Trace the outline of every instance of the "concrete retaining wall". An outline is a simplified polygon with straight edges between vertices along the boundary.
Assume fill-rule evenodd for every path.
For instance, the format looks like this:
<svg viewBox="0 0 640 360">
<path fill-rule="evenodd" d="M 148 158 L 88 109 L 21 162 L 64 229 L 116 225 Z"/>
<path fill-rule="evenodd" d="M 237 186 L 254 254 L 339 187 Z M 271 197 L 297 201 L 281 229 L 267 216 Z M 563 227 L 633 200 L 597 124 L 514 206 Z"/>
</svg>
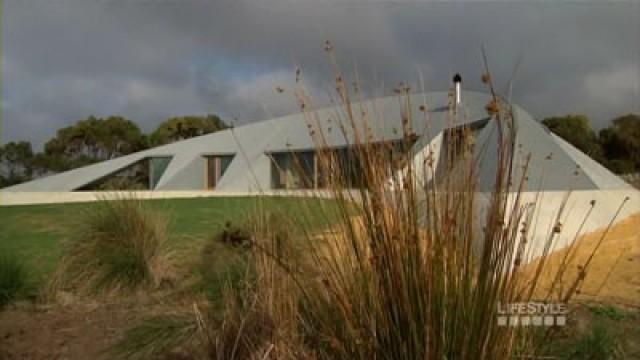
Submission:
<svg viewBox="0 0 640 360">
<path fill-rule="evenodd" d="M 107 199 L 120 198 L 129 196 L 141 199 L 156 199 L 214 197 L 232 197 L 255 196 L 309 196 L 309 191 L 295 191 L 276 190 L 272 191 L 253 192 L 239 191 L 140 191 L 88 192 L 0 192 L 0 206 L 30 205 L 41 204 L 68 203 L 72 203 L 96 201 L 102 199 Z M 325 197 L 329 195 L 322 192 L 315 192 L 315 196 L 320 196 Z"/>
</svg>

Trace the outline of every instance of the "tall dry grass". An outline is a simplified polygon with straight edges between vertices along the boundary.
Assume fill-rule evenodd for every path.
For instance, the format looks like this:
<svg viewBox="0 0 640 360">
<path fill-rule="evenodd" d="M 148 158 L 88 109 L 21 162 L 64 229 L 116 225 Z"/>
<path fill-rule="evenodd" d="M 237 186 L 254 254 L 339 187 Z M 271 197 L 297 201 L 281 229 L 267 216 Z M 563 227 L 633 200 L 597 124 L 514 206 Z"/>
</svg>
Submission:
<svg viewBox="0 0 640 360">
<path fill-rule="evenodd" d="M 226 307 L 217 327 L 201 321 L 201 327 L 209 340 L 209 359 L 252 359 L 258 356 L 282 359 L 300 359 L 308 357 L 303 342 L 302 333 L 298 325 L 298 295 L 302 282 L 298 261 L 301 256 L 301 244 L 296 244 L 293 223 L 279 215 L 265 211 L 259 211 L 251 218 L 250 227 L 252 235 L 251 242 L 252 253 L 250 266 L 256 272 L 240 289 L 228 289 L 226 296 Z"/>
<path fill-rule="evenodd" d="M 505 359 L 517 356 L 534 356 L 553 328 L 504 327 L 497 324 L 498 304 L 532 302 L 540 275 L 546 266 L 543 260 L 523 270 L 531 236 L 538 230 L 530 225 L 535 205 L 520 200 L 526 176 L 516 177 L 514 116 L 509 101 L 496 94 L 488 70 L 483 78 L 492 97 L 486 108 L 496 128 L 498 144 L 489 156 L 496 164 L 488 201 L 478 204 L 478 159 L 474 156 L 471 129 L 460 123 L 460 112 L 452 102 L 449 107 L 450 126 L 457 127 L 458 135 L 450 137 L 446 152 L 439 159 L 437 170 L 430 148 L 419 163 L 413 146 L 418 136 L 413 123 L 415 116 L 428 116 L 429 104 L 419 104 L 420 113 L 414 113 L 414 98 L 408 85 L 400 84 L 396 92 L 402 108 L 396 119 L 382 119 L 367 106 L 357 84 L 351 88 L 327 44 L 335 75 L 336 98 L 339 106 L 331 118 L 348 144 L 348 162 L 332 149 L 324 125 L 301 81 L 295 93 L 315 144 L 318 166 L 328 193 L 337 202 L 339 215 L 333 231 L 319 238 L 306 234 L 309 245 L 303 260 L 294 261 L 303 272 L 291 271 L 292 259 L 272 254 L 272 263 L 281 266 L 279 280 L 256 290 L 254 308 L 261 308 L 265 293 L 282 292 L 288 295 L 267 302 L 275 309 L 286 305 L 287 311 L 277 311 L 265 319 L 255 320 L 264 323 L 278 317 L 277 324 L 296 324 L 287 332 L 294 341 L 280 341 L 235 358 L 284 358 L 301 352 L 313 358 L 326 359 Z M 400 144 L 373 133 L 372 127 L 391 120 L 400 128 Z M 573 286 L 555 297 L 556 301 L 569 301 L 582 279 L 576 278 Z M 554 229 L 548 236 L 541 259 L 547 255 L 560 230 Z M 272 267 L 258 266 L 258 276 L 270 277 Z M 252 337 L 251 331 L 236 327 L 238 337 Z M 520 170 L 527 174 L 526 160 Z M 295 291 L 287 290 L 292 284 L 298 285 Z M 354 190 L 353 173 L 358 176 Z"/>
<path fill-rule="evenodd" d="M 509 101 L 495 92 L 488 69 L 482 78 L 492 96 L 486 108 L 496 132 L 496 146 L 486 148 L 496 165 L 487 199 L 479 203 L 479 167 L 471 129 L 460 122 L 461 111 L 449 103 L 449 126 L 458 128 L 439 157 L 432 148 L 414 149 L 415 141 L 427 134 L 417 133 L 413 120 L 419 116 L 428 122 L 430 104 L 418 103 L 409 85 L 401 84 L 395 90 L 402 109 L 395 119 L 383 119 L 365 103 L 358 83 L 351 87 L 335 60 L 332 45 L 326 44 L 334 71 L 337 108 L 331 118 L 334 131 L 340 131 L 347 144 L 346 156 L 334 150 L 311 97 L 306 91 L 298 70 L 295 94 L 315 145 L 317 169 L 322 179 L 305 179 L 304 184 L 322 183 L 322 189 L 308 192 L 309 196 L 333 198 L 332 214 L 308 214 L 308 218 L 325 217 L 331 230 L 318 234 L 303 222 L 286 225 L 295 241 L 285 240 L 275 228 L 283 222 L 259 216 L 251 248 L 255 274 L 243 287 L 226 292 L 226 309 L 220 318 L 198 312 L 196 318 L 209 359 L 490 359 L 535 358 L 554 328 L 498 326 L 498 304 L 524 303 L 535 299 L 538 281 L 545 268 L 545 259 L 560 231 L 557 226 L 548 234 L 542 255 L 534 265 L 525 262 L 535 231 L 531 218 L 539 204 L 525 203 L 522 197 L 526 176 L 516 177 L 516 173 L 527 174 L 527 161 L 516 165 L 514 143 L 515 135 L 514 116 Z M 552 286 L 542 300 L 568 302 L 584 278 L 583 271 L 566 290 Z M 371 130 L 385 121 L 398 125 L 399 136 L 392 139 L 381 138 Z"/>
</svg>

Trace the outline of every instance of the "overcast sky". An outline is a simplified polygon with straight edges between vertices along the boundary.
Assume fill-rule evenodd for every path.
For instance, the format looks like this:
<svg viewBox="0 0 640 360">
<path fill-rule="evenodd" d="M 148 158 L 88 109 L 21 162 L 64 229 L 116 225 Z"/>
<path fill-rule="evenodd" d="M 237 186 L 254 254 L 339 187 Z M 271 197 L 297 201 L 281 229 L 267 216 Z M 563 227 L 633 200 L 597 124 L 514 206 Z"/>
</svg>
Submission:
<svg viewBox="0 0 640 360">
<path fill-rule="evenodd" d="M 172 115 L 215 113 L 241 124 L 295 111 L 293 95 L 276 93 L 275 86 L 287 88 L 293 79 L 293 62 L 301 64 L 306 83 L 321 100 L 331 88 L 328 63 L 323 48 L 324 40 L 333 40 L 340 61 L 349 68 L 355 65 L 371 95 L 387 94 L 399 81 L 416 82 L 421 72 L 428 90 L 446 90 L 453 72 L 462 72 L 465 88 L 479 89 L 482 70 L 481 45 L 485 46 L 497 85 L 503 88 L 521 58 L 514 85 L 513 99 L 538 118 L 556 114 L 585 113 L 599 128 L 616 115 L 640 110 L 640 2 L 533 2 L 472 1 L 452 3 L 414 1 L 282 0 L 4 0 L 3 25 L 3 142 L 28 139 L 38 147 L 59 129 L 89 115 L 121 115 L 136 121 L 147 132 Z"/>
</svg>

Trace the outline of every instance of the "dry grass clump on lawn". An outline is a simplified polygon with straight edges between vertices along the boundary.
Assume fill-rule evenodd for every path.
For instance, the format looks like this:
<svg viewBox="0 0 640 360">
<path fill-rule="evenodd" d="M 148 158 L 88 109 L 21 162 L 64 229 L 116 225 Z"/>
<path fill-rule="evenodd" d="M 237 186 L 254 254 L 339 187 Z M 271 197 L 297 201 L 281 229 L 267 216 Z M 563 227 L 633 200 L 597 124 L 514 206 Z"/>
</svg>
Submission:
<svg viewBox="0 0 640 360">
<path fill-rule="evenodd" d="M 66 290 L 90 294 L 115 291 L 131 291 L 142 288 L 158 285 L 169 264 L 169 254 L 166 247 L 166 236 L 167 219 L 142 200 L 127 197 L 112 199 L 104 199 L 85 207 L 77 215 L 76 224 L 66 245 L 62 258 L 50 284 L 50 291 Z"/>
</svg>

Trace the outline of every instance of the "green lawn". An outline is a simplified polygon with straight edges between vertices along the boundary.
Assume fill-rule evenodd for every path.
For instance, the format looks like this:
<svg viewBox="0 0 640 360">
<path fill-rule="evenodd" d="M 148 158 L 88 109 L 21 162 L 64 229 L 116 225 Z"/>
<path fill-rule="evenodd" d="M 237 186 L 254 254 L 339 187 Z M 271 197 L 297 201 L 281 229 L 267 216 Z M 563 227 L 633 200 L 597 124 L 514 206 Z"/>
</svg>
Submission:
<svg viewBox="0 0 640 360">
<path fill-rule="evenodd" d="M 260 207 L 285 214 L 303 221 L 309 221 L 314 227 L 327 223 L 326 215 L 331 213 L 331 204 L 329 200 L 277 197 L 217 197 L 213 198 L 146 200 L 169 217 L 169 236 L 172 243 L 179 247 L 189 245 L 201 245 L 203 241 L 212 237 L 223 227 L 226 222 L 239 223 L 251 213 Z M 0 252 L 17 256 L 26 262 L 35 283 L 41 283 L 55 267 L 57 260 L 61 254 L 62 243 L 72 229 L 77 215 L 86 206 L 96 206 L 94 202 L 93 203 L 69 204 L 10 206 L 0 207 Z"/>
</svg>

